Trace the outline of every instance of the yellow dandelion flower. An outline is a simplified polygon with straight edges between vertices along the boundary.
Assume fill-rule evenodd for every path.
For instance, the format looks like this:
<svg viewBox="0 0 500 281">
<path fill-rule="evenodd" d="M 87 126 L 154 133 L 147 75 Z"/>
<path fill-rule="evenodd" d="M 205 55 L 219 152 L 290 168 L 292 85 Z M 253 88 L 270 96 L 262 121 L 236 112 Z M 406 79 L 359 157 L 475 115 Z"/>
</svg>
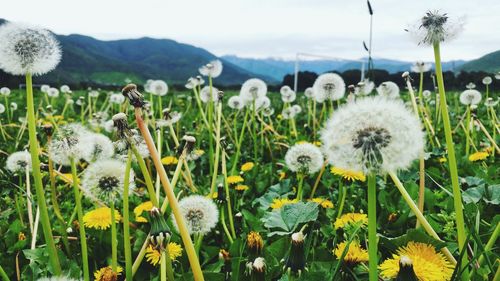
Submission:
<svg viewBox="0 0 500 281">
<path fill-rule="evenodd" d="M 282 120 L 283 118 L 282 114 L 278 114 L 277 117 L 278 120 Z"/>
<path fill-rule="evenodd" d="M 484 148 L 484 152 L 489 153 L 487 154 L 492 154 L 494 150 L 495 149 L 491 146 Z"/>
<path fill-rule="evenodd" d="M 319 147 L 321 147 L 322 143 L 319 141 L 314 141 L 313 144 Z"/>
<path fill-rule="evenodd" d="M 107 207 L 101 207 L 94 210 L 88 212 L 83 216 L 84 226 L 89 228 L 93 228 L 101 230 L 105 230 L 111 226 L 111 209 Z M 121 215 L 116 209 L 114 213 L 115 215 L 115 221 L 118 222 L 121 220 Z"/>
<path fill-rule="evenodd" d="M 57 174 L 59 179 L 63 181 L 64 183 L 69 184 L 71 185 L 73 182 L 72 174 L 70 173 L 65 173 L 61 174 Z M 79 183 L 79 178 L 78 181 Z"/>
<path fill-rule="evenodd" d="M 484 152 L 480 151 L 482 152 L 477 152 L 470 155 L 468 159 L 470 160 L 468 161 L 474 162 L 482 160 L 484 160 L 490 155 L 486 152 Z"/>
<path fill-rule="evenodd" d="M 174 156 L 167 156 L 163 158 L 162 157 L 161 161 L 163 165 L 176 165 L 178 163 L 178 159 Z"/>
<path fill-rule="evenodd" d="M 337 167 L 332 167 L 330 171 L 331 171 L 332 174 L 341 176 L 344 179 L 350 181 L 356 181 L 356 180 L 364 182 L 366 181 L 366 177 L 365 176 L 362 172 L 358 171 L 352 171 L 350 170 Z"/>
<path fill-rule="evenodd" d="M 26 239 L 26 237 L 24 233 L 23 232 L 19 232 L 18 236 L 18 240 L 21 241 L 27 240 Z"/>
<path fill-rule="evenodd" d="M 312 198 L 314 199 L 309 200 L 318 204 L 322 207 L 326 209 L 328 208 L 332 208 L 334 207 L 333 203 L 329 200 L 324 198 Z"/>
<path fill-rule="evenodd" d="M 441 157 L 437 160 L 441 163 L 446 163 L 447 162 L 447 158 L 445 157 Z"/>
<path fill-rule="evenodd" d="M 297 203 L 299 201 L 296 199 L 291 200 L 287 198 L 276 198 L 278 199 L 273 199 L 273 201 L 270 205 L 271 208 L 274 209 L 279 209 L 285 205 Z"/>
<path fill-rule="evenodd" d="M 233 176 L 226 177 L 228 178 L 226 179 L 228 184 L 237 184 L 243 182 L 244 180 L 241 176 L 237 175 L 233 175 Z"/>
<path fill-rule="evenodd" d="M 257 232 L 251 231 L 247 236 L 247 247 L 251 250 L 256 253 L 260 253 L 263 247 L 263 240 L 261 235 Z"/>
<path fill-rule="evenodd" d="M 147 201 L 140 204 L 136 207 L 134 209 L 135 218 L 136 222 L 140 222 L 145 223 L 149 221 L 144 217 L 143 218 L 142 214 L 144 211 L 149 211 L 153 208 L 153 204 L 151 201 Z"/>
<path fill-rule="evenodd" d="M 216 190 L 212 195 L 212 199 L 217 199 L 218 197 L 218 193 Z M 210 198 L 210 194 L 208 194 L 207 193 L 206 198 Z"/>
<path fill-rule="evenodd" d="M 123 273 L 123 268 L 119 266 L 118 265 L 116 274 L 115 271 L 114 273 L 111 266 L 106 266 L 108 267 L 104 267 L 94 272 L 94 275 L 95 281 L 106 281 L 117 280 L 117 276 L 121 275 L 122 271 Z"/>
<path fill-rule="evenodd" d="M 347 213 L 341 216 L 342 217 L 337 218 L 334 224 L 335 229 L 343 228 L 348 225 L 356 224 L 361 223 L 362 226 L 368 224 L 368 218 L 366 214 L 360 213 Z"/>
<path fill-rule="evenodd" d="M 160 263 L 161 257 L 161 252 L 156 248 L 151 245 L 146 249 L 146 255 L 145 253 L 146 259 L 147 261 L 154 266 L 158 265 Z M 178 244 L 174 242 L 169 242 L 168 247 L 169 256 L 172 261 L 175 260 L 182 255 L 182 247 Z"/>
<path fill-rule="evenodd" d="M 431 245 L 423 243 L 414 242 L 410 242 L 404 247 L 402 247 L 397 250 L 397 256 L 395 253 L 391 258 L 384 261 L 379 267 L 381 275 L 386 278 L 395 278 L 399 272 L 399 262 L 401 257 L 405 256 L 411 260 L 413 268 L 418 280 L 423 281 L 449 281 L 453 273 L 454 266 L 446 259 L 444 255 L 436 251 L 436 249 Z"/>
<path fill-rule="evenodd" d="M 282 172 L 279 172 L 279 179 L 280 181 L 286 178 L 286 173 L 284 171 L 280 171 Z"/>
<path fill-rule="evenodd" d="M 254 163 L 252 162 L 248 162 L 244 163 L 241 167 L 241 171 L 243 172 L 246 172 L 252 170 L 254 166 Z"/>
<path fill-rule="evenodd" d="M 294 144 L 305 144 L 310 142 L 303 140 L 301 141 L 299 141 Z"/>
<path fill-rule="evenodd" d="M 245 185 L 242 185 L 240 184 L 236 186 L 235 189 L 235 190 L 240 191 L 244 191 L 249 189 L 249 186 Z"/>
<path fill-rule="evenodd" d="M 364 262 L 367 262 L 369 259 L 367 250 L 361 248 L 359 241 L 354 240 L 349 244 L 349 248 L 346 254 L 343 259 L 345 263 L 352 264 Z M 332 250 L 337 259 L 340 259 L 345 248 L 347 244 L 347 242 L 343 242 L 338 244 L 336 249 Z"/>
</svg>

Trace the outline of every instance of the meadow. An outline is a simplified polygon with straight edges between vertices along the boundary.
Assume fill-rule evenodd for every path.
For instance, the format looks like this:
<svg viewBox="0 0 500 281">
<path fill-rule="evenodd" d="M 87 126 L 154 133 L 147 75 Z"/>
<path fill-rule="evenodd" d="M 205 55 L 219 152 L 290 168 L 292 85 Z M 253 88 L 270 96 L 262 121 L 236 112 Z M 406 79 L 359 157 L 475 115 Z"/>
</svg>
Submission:
<svg viewBox="0 0 500 281">
<path fill-rule="evenodd" d="M 333 72 L 320 75 L 312 87 L 297 93 L 287 86 L 273 93 L 261 79 L 251 79 L 242 84 L 241 91 L 225 91 L 217 86 L 217 78 L 224 69 L 220 61 L 202 62 L 183 90 L 171 90 L 163 80 L 149 80 L 143 85 L 127 84 L 115 89 L 72 89 L 66 85 L 32 85 L 32 74 L 43 74 L 55 67 L 54 52 L 41 48 L 8 54 L 21 57 L 32 51 L 20 64 L 7 60 L 0 46 L 0 68 L 27 77 L 22 89 L 0 88 L 0 277 L 4 280 L 395 280 L 500 280 L 498 247 L 500 190 L 498 167 L 499 146 L 498 89 L 488 87 L 496 76 L 485 77 L 480 85 L 469 84 L 463 91 L 445 91 L 439 57 L 441 39 L 430 38 L 436 56 L 435 67 L 419 62 L 401 78 L 408 86 L 403 90 L 390 80 L 375 86 L 368 78 L 356 85 L 346 85 L 341 77 Z M 34 43 L 51 49 L 50 34 L 29 30 Z M 421 80 L 435 78 L 434 89 L 423 89 Z M 41 52 L 45 61 L 36 61 Z M 7 33 L 0 29 L 0 39 Z"/>
</svg>

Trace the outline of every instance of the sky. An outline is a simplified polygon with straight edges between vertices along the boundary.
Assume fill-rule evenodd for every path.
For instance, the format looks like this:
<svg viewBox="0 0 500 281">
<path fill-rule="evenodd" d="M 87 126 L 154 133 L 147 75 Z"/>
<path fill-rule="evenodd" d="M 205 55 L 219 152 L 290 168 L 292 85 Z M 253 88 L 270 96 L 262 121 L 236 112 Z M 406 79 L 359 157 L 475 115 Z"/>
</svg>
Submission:
<svg viewBox="0 0 500 281">
<path fill-rule="evenodd" d="M 218 56 L 230 54 L 244 57 L 265 58 L 269 57 L 291 59 L 298 53 L 306 53 L 321 56 L 348 59 L 356 59 L 366 56 L 361 42 L 368 41 L 370 20 L 366 0 L 155 0 L 44 0 L 27 0 L 21 1 L 3 0 L 0 9 L 0 18 L 34 24 L 50 29 L 59 34 L 82 34 L 105 40 L 123 39 L 144 37 L 167 38 L 204 48 Z M 434 59 L 431 47 L 417 46 L 404 29 L 419 19 L 428 9 L 445 11 L 452 17 L 466 16 L 465 30 L 458 38 L 442 46 L 442 60 L 462 59 L 469 60 L 500 49 L 500 32 L 496 32 L 500 21 L 500 0 L 467 0 L 371 0 L 374 11 L 373 24 L 373 57 L 411 61 Z"/>
</svg>

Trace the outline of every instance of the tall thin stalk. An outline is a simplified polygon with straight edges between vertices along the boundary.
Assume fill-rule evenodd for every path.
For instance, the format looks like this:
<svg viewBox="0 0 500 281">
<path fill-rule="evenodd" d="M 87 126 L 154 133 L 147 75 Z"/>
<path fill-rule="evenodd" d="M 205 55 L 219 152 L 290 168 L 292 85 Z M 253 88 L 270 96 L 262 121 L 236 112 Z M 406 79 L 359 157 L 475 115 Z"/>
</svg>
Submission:
<svg viewBox="0 0 500 281">
<path fill-rule="evenodd" d="M 117 261 L 117 230 L 115 216 L 115 206 L 114 199 L 113 197 L 110 201 L 111 222 L 111 244 L 112 250 L 111 248 L 112 254 L 112 268 L 113 272 L 117 273 L 118 262 Z"/>
<path fill-rule="evenodd" d="M 49 255 L 49 259 L 55 275 L 61 275 L 62 272 L 57 251 L 52 234 L 52 229 L 46 203 L 42 181 L 42 177 L 40 169 L 40 164 L 37 138 L 36 135 L 36 125 L 33 94 L 32 83 L 32 75 L 27 72 L 26 77 L 27 107 L 29 138 L 29 145 L 32 162 L 32 166 L 35 189 L 36 189 L 37 201 L 40 211 L 43 232 Z"/>
<path fill-rule="evenodd" d="M 132 254 L 130 238 L 129 213 L 129 192 L 130 174 L 132 158 L 132 154 L 129 148 L 125 172 L 124 182 L 123 203 L 123 219 L 124 241 L 125 265 L 126 280 L 129 281 L 133 280 L 132 267 Z"/>
<path fill-rule="evenodd" d="M 435 59 L 436 73 L 440 99 L 440 107 L 443 123 L 448 154 L 448 161 L 453 193 L 454 207 L 456 215 L 456 221 L 458 241 L 459 250 L 460 252 L 465 251 L 466 232 L 463 211 L 461 191 L 459 183 L 457 164 L 455 154 L 455 150 L 452 135 L 452 130 L 447 106 L 441 62 L 440 53 L 440 46 L 439 42 L 435 42 L 433 45 Z M 461 265 L 463 267 L 467 266 L 467 255 L 464 255 Z M 462 280 L 468 280 L 468 270 L 465 270 L 463 275 Z"/>
<path fill-rule="evenodd" d="M 368 243 L 369 265 L 369 281 L 378 281 L 378 277 L 377 268 L 378 264 L 377 245 L 377 228 L 376 205 L 376 175 L 372 173 L 367 175 L 368 189 Z"/>
</svg>

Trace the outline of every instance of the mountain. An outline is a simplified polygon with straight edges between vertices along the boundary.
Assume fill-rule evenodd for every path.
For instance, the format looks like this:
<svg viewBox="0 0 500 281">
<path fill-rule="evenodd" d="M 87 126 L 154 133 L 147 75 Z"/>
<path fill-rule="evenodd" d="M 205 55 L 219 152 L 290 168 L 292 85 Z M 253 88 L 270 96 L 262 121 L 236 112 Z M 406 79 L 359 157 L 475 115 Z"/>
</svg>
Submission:
<svg viewBox="0 0 500 281">
<path fill-rule="evenodd" d="M 261 59 L 247 58 L 243 58 L 233 55 L 222 56 L 223 59 L 250 71 L 254 73 L 269 76 L 280 81 L 286 74 L 294 73 L 295 65 L 295 60 L 286 60 L 271 58 Z M 309 71 L 317 73 L 322 73 L 333 70 L 340 72 L 353 69 L 361 69 L 361 62 L 355 60 L 340 59 L 336 60 L 303 60 L 299 62 L 299 71 Z M 406 71 L 410 70 L 413 62 L 402 61 L 379 58 L 373 60 L 375 68 L 385 70 L 391 73 Z M 443 63 L 443 70 L 446 71 L 450 70 L 455 71 L 467 61 L 457 60 Z M 362 58 L 361 60 L 367 61 L 367 58 Z"/>
<path fill-rule="evenodd" d="M 470 61 L 465 64 L 461 66 L 461 70 L 468 71 L 478 71 L 495 72 L 499 72 L 500 70 L 500 49 L 499 51 L 493 52 L 485 55 L 475 60 Z"/>
<path fill-rule="evenodd" d="M 34 80 L 49 83 L 96 83 L 104 85 L 116 84 L 121 86 L 127 78 L 136 83 L 143 83 L 148 79 L 162 79 L 173 84 L 184 84 L 189 77 L 198 75 L 198 67 L 218 57 L 204 49 L 167 39 L 160 39 L 146 38 L 106 41 L 99 40 L 86 36 L 74 34 L 70 35 L 56 35 L 62 49 L 63 53 L 61 62 L 54 71 Z M 250 78 L 257 77 L 270 81 L 274 80 L 262 75 L 257 75 L 222 59 L 224 68 L 222 74 L 215 80 L 215 84 L 229 85 L 240 84 Z M 0 77 L 9 77 L 4 72 Z M 0 19 L 0 24 L 6 21 Z"/>
</svg>

